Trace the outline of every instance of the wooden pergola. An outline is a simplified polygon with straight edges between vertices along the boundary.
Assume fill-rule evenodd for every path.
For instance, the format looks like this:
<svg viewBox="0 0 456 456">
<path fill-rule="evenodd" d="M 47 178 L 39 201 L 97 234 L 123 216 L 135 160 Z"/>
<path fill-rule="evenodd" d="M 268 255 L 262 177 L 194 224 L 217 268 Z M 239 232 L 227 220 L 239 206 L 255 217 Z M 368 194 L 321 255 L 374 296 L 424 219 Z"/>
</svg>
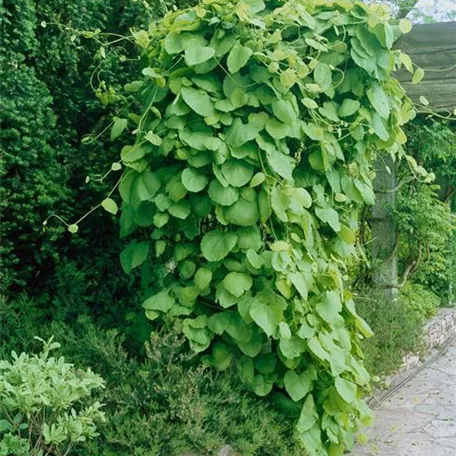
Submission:
<svg viewBox="0 0 456 456">
<path fill-rule="evenodd" d="M 438 112 L 447 111 L 452 112 L 456 107 L 456 22 L 447 22 L 445 23 L 436 23 L 415 25 L 410 33 L 403 36 L 397 43 L 395 47 L 404 51 L 410 56 L 414 64 L 425 70 L 425 76 L 422 82 L 415 85 L 411 84 L 411 74 L 404 69 L 398 73 L 398 79 L 414 102 L 419 103 L 420 96 L 424 96 L 430 102 L 429 107 L 433 110 Z"/>
<path fill-rule="evenodd" d="M 415 25 L 410 33 L 405 35 L 397 42 L 395 47 L 402 50 L 410 56 L 414 64 L 426 71 L 424 78 L 419 84 L 411 84 L 412 75 L 406 70 L 400 70 L 396 75 L 412 100 L 418 107 L 418 112 L 421 104 L 420 97 L 424 96 L 429 102 L 429 106 L 422 106 L 423 113 L 436 112 L 446 117 L 456 111 L 456 22 Z M 381 156 L 376 165 L 376 178 L 374 182 L 374 187 L 376 195 L 376 202 L 372 210 L 372 234 L 373 240 L 371 246 L 373 259 L 380 260 L 382 265 L 373 271 L 373 281 L 376 286 L 384 289 L 389 298 L 394 300 L 400 286 L 398 276 L 397 242 L 398 238 L 393 221 L 386 207 L 395 205 L 397 184 L 396 171 L 397 164 L 393 162 L 390 156 Z"/>
</svg>

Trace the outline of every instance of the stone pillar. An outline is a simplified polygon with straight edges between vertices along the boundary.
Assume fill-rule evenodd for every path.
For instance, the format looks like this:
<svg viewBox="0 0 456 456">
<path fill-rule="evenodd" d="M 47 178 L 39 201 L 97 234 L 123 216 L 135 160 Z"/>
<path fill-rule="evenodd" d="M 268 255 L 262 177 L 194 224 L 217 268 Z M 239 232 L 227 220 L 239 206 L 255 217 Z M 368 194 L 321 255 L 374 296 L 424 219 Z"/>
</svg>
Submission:
<svg viewBox="0 0 456 456">
<path fill-rule="evenodd" d="M 397 185 L 397 166 L 389 154 L 381 153 L 379 156 L 375 165 L 376 177 L 374 181 L 374 189 L 376 196 L 376 202 L 372 209 L 372 223 L 371 227 L 372 237 L 371 249 L 373 266 L 373 272 L 372 279 L 374 287 L 382 289 L 391 300 L 395 300 L 397 296 L 398 272 L 397 242 L 398 238 L 393 221 L 388 212 L 388 207 L 395 206 L 396 196 L 395 189 Z"/>
</svg>

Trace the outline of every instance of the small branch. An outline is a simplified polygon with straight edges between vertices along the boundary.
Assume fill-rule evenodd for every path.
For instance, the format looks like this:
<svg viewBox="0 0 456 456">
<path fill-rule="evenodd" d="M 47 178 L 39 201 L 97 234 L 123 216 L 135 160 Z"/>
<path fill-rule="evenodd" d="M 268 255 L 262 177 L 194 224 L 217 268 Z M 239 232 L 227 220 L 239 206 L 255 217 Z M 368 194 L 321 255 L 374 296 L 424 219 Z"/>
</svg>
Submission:
<svg viewBox="0 0 456 456">
<path fill-rule="evenodd" d="M 448 188 L 447 194 L 446 195 L 443 202 L 448 204 L 455 193 L 456 192 L 456 188 L 454 188 L 450 185 Z"/>
<path fill-rule="evenodd" d="M 386 263 L 390 262 L 397 253 L 399 245 L 399 235 L 396 240 L 395 246 L 394 247 L 391 253 L 388 258 L 387 258 L 382 262 Z"/>
<path fill-rule="evenodd" d="M 415 180 L 416 179 L 415 176 L 409 176 L 409 177 L 401 181 L 395 188 L 386 190 L 379 190 L 377 189 L 376 188 L 375 193 L 394 193 L 398 191 L 401 187 Z"/>
<path fill-rule="evenodd" d="M 360 245 L 364 248 L 365 240 L 365 225 L 366 223 L 368 206 L 364 205 L 361 215 L 360 226 L 359 237 L 359 241 Z"/>
<path fill-rule="evenodd" d="M 405 285 L 410 275 L 412 275 L 418 268 L 421 262 L 422 254 L 422 246 L 420 245 L 417 259 L 409 264 L 406 269 L 404 273 L 402 282 L 396 286 L 398 287 L 396 288 L 403 288 Z"/>
</svg>

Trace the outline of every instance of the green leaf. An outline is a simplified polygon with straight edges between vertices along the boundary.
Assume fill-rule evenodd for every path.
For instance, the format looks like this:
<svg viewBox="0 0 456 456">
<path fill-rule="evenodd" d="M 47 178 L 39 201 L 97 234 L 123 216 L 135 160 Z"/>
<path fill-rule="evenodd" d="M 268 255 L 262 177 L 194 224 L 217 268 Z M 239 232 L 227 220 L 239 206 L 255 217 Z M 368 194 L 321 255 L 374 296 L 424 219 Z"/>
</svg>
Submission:
<svg viewBox="0 0 456 456">
<path fill-rule="evenodd" d="M 185 60 L 186 64 L 190 66 L 194 66 L 202 63 L 212 58 L 215 54 L 215 50 L 211 47 L 207 46 L 192 45 L 190 46 L 186 46 L 185 53 Z"/>
<path fill-rule="evenodd" d="M 253 334 L 252 330 L 252 326 L 245 323 L 241 316 L 238 312 L 231 312 L 231 319 L 226 331 L 238 343 L 247 344 L 252 340 Z M 245 352 L 245 346 L 243 348 L 239 347 Z"/>
<path fill-rule="evenodd" d="M 265 354 L 261 354 L 255 358 L 255 367 L 257 371 L 264 375 L 273 374 L 278 361 L 277 356 L 273 353 L 267 353 Z"/>
<path fill-rule="evenodd" d="M 334 291 L 327 291 L 325 295 L 322 300 L 316 306 L 317 313 L 319 314 L 322 319 L 331 324 L 336 322 L 340 317 L 340 313 L 342 309 L 341 301 L 339 295 Z"/>
<path fill-rule="evenodd" d="M 402 33 L 405 34 L 409 33 L 412 29 L 412 22 L 408 19 L 404 19 L 406 18 L 399 20 L 399 28 Z"/>
<path fill-rule="evenodd" d="M 183 323 L 183 331 L 186 336 L 189 340 L 192 350 L 198 353 L 206 350 L 209 346 L 212 339 L 213 334 L 207 326 L 208 320 L 206 316 L 200 316 L 194 319 L 185 319 Z"/>
<path fill-rule="evenodd" d="M 255 124 L 251 123 L 243 124 L 239 118 L 236 118 L 228 129 L 226 135 L 226 140 L 227 144 L 237 148 L 242 146 L 246 143 L 256 138 L 259 132 L 259 128 Z"/>
<path fill-rule="evenodd" d="M 306 396 L 310 392 L 312 388 L 312 379 L 308 372 L 304 372 L 299 374 L 292 370 L 288 370 L 284 377 L 284 382 L 285 388 L 288 393 L 292 399 L 296 402 L 300 400 Z"/>
<path fill-rule="evenodd" d="M 262 190 L 259 194 L 258 199 L 258 205 L 260 217 L 260 220 L 264 223 L 266 223 L 269 218 L 270 218 L 272 213 L 272 209 L 269 196 L 266 191 Z"/>
<path fill-rule="evenodd" d="M 249 262 L 255 269 L 259 269 L 264 265 L 264 261 L 261 256 L 256 253 L 253 249 L 249 249 L 246 253 L 246 257 Z"/>
<path fill-rule="evenodd" d="M 113 117 L 114 122 L 112 128 L 111 127 L 110 139 L 113 140 L 120 136 L 127 126 L 128 122 L 128 120 L 123 118 Z"/>
<path fill-rule="evenodd" d="M 296 165 L 296 161 L 291 157 L 282 153 L 278 150 L 274 150 L 274 152 L 267 154 L 267 158 L 268 162 L 271 167 L 277 174 L 285 179 L 289 180 L 293 180 L 292 172 Z"/>
<path fill-rule="evenodd" d="M 313 110 L 318 108 L 318 105 L 315 100 L 305 97 L 307 98 L 302 99 L 302 103 L 309 109 Z"/>
<path fill-rule="evenodd" d="M 286 301 L 271 290 L 266 289 L 256 295 L 254 298 L 249 312 L 251 317 L 263 330 L 269 337 L 275 336 L 279 325 L 283 318 L 283 312 L 287 306 Z"/>
<path fill-rule="evenodd" d="M 227 66 L 230 73 L 236 73 L 243 67 L 244 67 L 250 58 L 253 52 L 250 48 L 243 46 L 237 42 L 231 50 L 228 56 L 227 61 Z"/>
<path fill-rule="evenodd" d="M 286 137 L 288 135 L 289 131 L 289 126 L 273 118 L 270 118 L 266 123 L 265 127 L 267 132 L 275 139 L 282 139 Z"/>
<path fill-rule="evenodd" d="M 364 337 L 369 338 L 373 336 L 374 334 L 372 330 L 365 320 L 357 315 L 355 322 L 356 326 L 363 335 Z"/>
<path fill-rule="evenodd" d="M 182 41 L 182 36 L 178 34 L 174 33 L 168 33 L 165 39 L 164 44 L 165 49 L 168 54 L 178 54 L 184 49 Z"/>
<path fill-rule="evenodd" d="M 293 334 L 290 338 L 280 338 L 280 349 L 285 358 L 290 359 L 299 358 L 306 348 L 306 344 L 304 340 Z"/>
<path fill-rule="evenodd" d="M 139 173 L 133 170 L 126 173 L 123 177 L 119 186 L 119 192 L 124 202 L 128 203 L 132 203 L 136 200 L 143 201 L 152 200 L 160 188 L 161 184 L 156 175 L 149 170 Z"/>
<path fill-rule="evenodd" d="M 328 360 L 329 358 L 328 354 L 321 344 L 317 337 L 313 337 L 308 341 L 308 345 L 310 350 L 315 356 L 321 360 Z"/>
<path fill-rule="evenodd" d="M 292 198 L 294 200 L 305 208 L 307 208 L 311 207 L 312 203 L 312 198 L 308 191 L 306 189 L 302 188 L 293 188 L 289 190 L 290 195 Z"/>
<path fill-rule="evenodd" d="M 299 433 L 305 432 L 311 429 L 315 424 L 317 422 L 318 416 L 312 394 L 308 394 L 308 395 L 305 401 L 296 427 Z"/>
<path fill-rule="evenodd" d="M 221 371 L 225 370 L 229 368 L 231 364 L 233 356 L 231 351 L 227 345 L 221 342 L 216 342 L 212 348 L 212 355 L 211 360 L 213 365 L 217 371 Z"/>
<path fill-rule="evenodd" d="M 419 98 L 420 103 L 425 106 L 428 106 L 429 104 L 429 102 L 427 98 L 422 95 Z"/>
<path fill-rule="evenodd" d="M 371 125 L 375 133 L 378 137 L 384 141 L 388 141 L 390 137 L 390 133 L 386 120 L 382 118 L 379 114 L 375 113 L 372 116 L 372 120 Z"/>
<path fill-rule="evenodd" d="M 225 187 L 216 179 L 214 179 L 209 186 L 208 193 L 210 198 L 217 203 L 223 206 L 229 206 L 235 203 L 239 198 L 239 191 L 237 188 L 230 186 Z"/>
<path fill-rule="evenodd" d="M 243 161 L 231 159 L 224 162 L 221 167 L 221 171 L 223 175 L 227 182 L 234 187 L 242 187 L 248 183 L 252 177 L 253 173 L 253 167 L 249 164 Z"/>
<path fill-rule="evenodd" d="M 308 289 L 304 274 L 301 272 L 296 272 L 289 275 L 289 278 L 292 283 L 299 293 L 304 300 L 307 300 L 308 296 Z"/>
<path fill-rule="evenodd" d="M 242 189 L 240 197 L 233 205 L 225 209 L 224 213 L 227 221 L 234 224 L 245 227 L 257 224 L 259 216 L 259 212 L 256 193 L 251 187 L 247 187 Z"/>
<path fill-rule="evenodd" d="M 335 232 L 340 232 L 341 226 L 339 220 L 339 215 L 337 211 L 329 207 L 323 208 L 318 207 L 314 210 L 318 218 L 324 222 L 328 223 Z"/>
<path fill-rule="evenodd" d="M 251 338 L 248 342 L 237 342 L 240 349 L 246 356 L 252 357 L 256 357 L 261 351 L 263 347 L 263 340 L 261 335 L 259 332 L 253 331 L 253 334 Z"/>
<path fill-rule="evenodd" d="M 108 212 L 112 214 L 116 215 L 118 211 L 118 207 L 116 203 L 113 199 L 109 198 L 107 198 L 103 200 L 101 204 L 104 209 Z"/>
<path fill-rule="evenodd" d="M 332 84 L 332 73 L 329 65 L 320 62 L 317 66 L 314 71 L 314 80 L 324 91 L 330 88 Z"/>
<path fill-rule="evenodd" d="M 425 73 L 423 69 L 422 68 L 418 68 L 413 75 L 412 80 L 412 84 L 417 84 L 422 81 L 425 75 Z"/>
<path fill-rule="evenodd" d="M 354 114 L 358 111 L 360 107 L 360 103 L 358 100 L 354 100 L 347 98 L 345 98 L 342 103 L 338 111 L 338 115 L 341 117 L 348 117 Z"/>
<path fill-rule="evenodd" d="M 218 335 L 222 335 L 227 329 L 231 322 L 232 316 L 232 312 L 224 311 L 226 312 L 222 312 L 216 313 L 209 317 L 208 322 L 208 326 L 214 333 Z"/>
<path fill-rule="evenodd" d="M 151 131 L 150 131 L 145 135 L 145 139 L 155 146 L 160 146 L 162 143 L 163 142 L 161 137 Z"/>
<path fill-rule="evenodd" d="M 274 384 L 271 382 L 266 381 L 266 380 L 263 375 L 256 375 L 253 382 L 252 388 L 255 393 L 259 396 L 265 396 L 270 393 Z"/>
<path fill-rule="evenodd" d="M 367 95 L 369 100 L 374 108 L 383 119 L 388 119 L 390 112 L 390 105 L 388 97 L 380 85 L 376 85 L 371 88 L 367 90 Z"/>
<path fill-rule="evenodd" d="M 244 227 L 240 228 L 237 232 L 238 236 L 238 245 L 241 250 L 245 250 L 252 249 L 256 251 L 260 250 L 263 245 L 262 235 L 260 230 L 258 226 L 250 226 L 248 227 Z"/>
<path fill-rule="evenodd" d="M 169 219 L 169 214 L 167 213 L 156 213 L 153 218 L 153 222 L 154 224 L 157 228 L 161 228 L 168 223 Z"/>
<path fill-rule="evenodd" d="M 147 259 L 149 251 L 150 246 L 150 242 L 146 241 L 140 242 L 136 242 L 134 241 L 125 248 L 120 255 L 120 259 L 121 265 L 123 269 L 127 274 L 131 272 L 131 270 L 141 265 Z"/>
<path fill-rule="evenodd" d="M 320 127 L 313 123 L 312 122 L 306 123 L 302 122 L 302 129 L 305 134 L 311 139 L 317 141 L 322 140 L 324 137 L 324 130 Z"/>
<path fill-rule="evenodd" d="M 201 244 L 201 249 L 204 257 L 211 262 L 219 261 L 226 257 L 236 244 L 238 238 L 236 234 L 231 232 L 223 232 L 215 230 L 204 235 Z"/>
<path fill-rule="evenodd" d="M 290 100 L 277 99 L 272 102 L 272 107 L 274 115 L 282 122 L 289 125 L 295 123 L 298 117 L 296 113 Z"/>
<path fill-rule="evenodd" d="M 187 190 L 191 192 L 198 192 L 204 189 L 208 183 L 208 177 L 204 174 L 198 170 L 194 168 L 186 168 L 182 173 L 181 180 L 182 178 L 182 183 Z"/>
<path fill-rule="evenodd" d="M 169 289 L 163 289 L 158 293 L 148 298 L 143 302 L 142 307 L 147 310 L 153 310 L 167 313 L 173 306 L 176 302 L 174 298 L 169 295 Z"/>
<path fill-rule="evenodd" d="M 252 359 L 246 356 L 241 356 L 237 361 L 237 368 L 239 376 L 242 382 L 249 384 L 253 384 L 254 378 L 254 364 Z"/>
<path fill-rule="evenodd" d="M 181 95 L 185 103 L 195 112 L 203 117 L 207 117 L 215 115 L 215 110 L 214 105 L 207 92 L 201 89 L 195 89 L 191 87 L 183 87 L 180 92 Z"/>
<path fill-rule="evenodd" d="M 400 60 L 401 62 L 410 73 L 413 73 L 413 64 L 412 60 L 409 55 L 406 54 L 402 52 L 399 55 Z"/>
<path fill-rule="evenodd" d="M 281 72 L 280 77 L 280 81 L 283 86 L 288 89 L 290 89 L 298 80 L 297 74 L 295 70 L 289 68 Z"/>
<path fill-rule="evenodd" d="M 356 238 L 356 233 L 351 229 L 343 225 L 341 225 L 341 229 L 339 233 L 340 238 L 344 240 L 347 244 L 352 244 L 355 242 Z"/>
<path fill-rule="evenodd" d="M 206 289 L 209 285 L 212 279 L 212 271 L 204 267 L 200 267 L 196 272 L 194 276 L 194 280 L 195 284 L 198 288 L 202 290 Z"/>
<path fill-rule="evenodd" d="M 356 188 L 357 188 L 361 195 L 365 203 L 369 205 L 374 205 L 375 201 L 375 194 L 372 187 L 369 185 L 360 181 L 359 179 L 355 179 L 354 182 Z"/>
<path fill-rule="evenodd" d="M 265 177 L 264 173 L 260 172 L 258 173 L 256 173 L 252 178 L 250 182 L 250 187 L 255 187 L 263 183 L 265 179 Z"/>
<path fill-rule="evenodd" d="M 191 211 L 191 206 L 189 202 L 187 201 L 179 201 L 179 202 L 172 204 L 168 209 L 169 213 L 173 216 L 179 219 L 183 220 L 185 219 L 190 215 Z"/>
<path fill-rule="evenodd" d="M 279 190 L 277 187 L 273 187 L 271 194 L 271 202 L 272 208 L 279 219 L 284 222 L 288 222 L 288 217 L 286 212 L 290 205 L 291 201 L 290 196 L 283 191 Z"/>
<path fill-rule="evenodd" d="M 356 400 L 357 390 L 357 385 L 354 383 L 341 377 L 337 377 L 335 381 L 335 385 L 336 389 L 339 394 L 347 403 L 351 403 Z"/>
<path fill-rule="evenodd" d="M 253 283 L 252 278 L 249 274 L 241 272 L 231 272 L 226 275 L 223 281 L 224 287 L 232 294 L 237 297 L 241 296 L 247 291 L 251 288 Z"/>
<path fill-rule="evenodd" d="M 330 120 L 334 122 L 336 122 L 340 121 L 340 120 L 337 114 L 338 105 L 334 102 L 324 102 L 322 106 L 318 108 L 318 112 L 325 117 Z"/>
</svg>

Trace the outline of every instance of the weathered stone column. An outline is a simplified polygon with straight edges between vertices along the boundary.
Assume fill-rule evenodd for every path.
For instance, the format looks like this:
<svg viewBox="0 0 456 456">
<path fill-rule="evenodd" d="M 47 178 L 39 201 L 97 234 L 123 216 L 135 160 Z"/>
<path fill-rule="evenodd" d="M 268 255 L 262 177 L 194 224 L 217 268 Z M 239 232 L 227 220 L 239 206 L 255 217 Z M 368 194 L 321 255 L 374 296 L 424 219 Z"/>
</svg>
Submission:
<svg viewBox="0 0 456 456">
<path fill-rule="evenodd" d="M 378 158 L 375 167 L 376 173 L 376 177 L 374 181 L 374 189 L 376 196 L 376 202 L 372 209 L 372 238 L 371 249 L 373 265 L 373 272 L 372 279 L 374 287 L 383 289 L 386 295 L 393 301 L 397 296 L 398 272 L 397 244 L 398 238 L 393 221 L 388 212 L 388 207 L 395 206 L 396 196 L 395 190 L 397 183 L 397 165 L 393 160 L 390 155 L 383 153 Z"/>
</svg>

